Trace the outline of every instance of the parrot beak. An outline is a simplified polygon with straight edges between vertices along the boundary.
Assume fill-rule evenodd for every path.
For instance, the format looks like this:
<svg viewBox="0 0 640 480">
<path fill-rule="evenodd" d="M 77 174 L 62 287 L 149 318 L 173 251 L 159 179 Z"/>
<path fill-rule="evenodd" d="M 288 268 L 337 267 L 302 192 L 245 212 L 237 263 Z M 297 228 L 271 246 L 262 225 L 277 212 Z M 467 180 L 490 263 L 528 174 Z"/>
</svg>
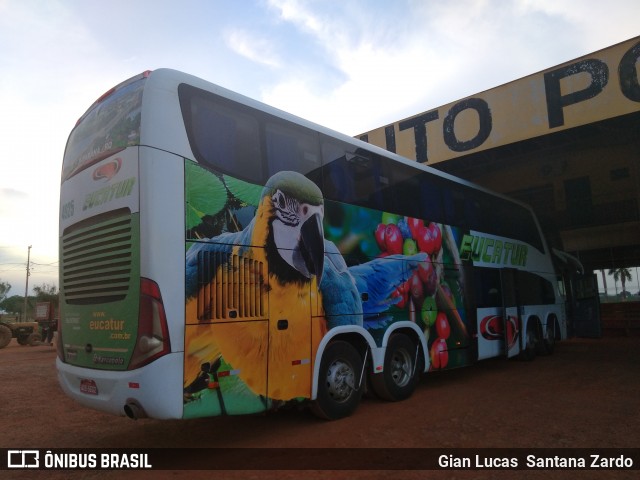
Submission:
<svg viewBox="0 0 640 480">
<path fill-rule="evenodd" d="M 320 214 L 315 214 L 308 218 L 302 226 L 299 246 L 299 250 L 306 270 L 309 274 L 308 276 L 315 275 L 319 286 L 323 274 L 324 258 L 324 235 L 322 219 Z"/>
</svg>

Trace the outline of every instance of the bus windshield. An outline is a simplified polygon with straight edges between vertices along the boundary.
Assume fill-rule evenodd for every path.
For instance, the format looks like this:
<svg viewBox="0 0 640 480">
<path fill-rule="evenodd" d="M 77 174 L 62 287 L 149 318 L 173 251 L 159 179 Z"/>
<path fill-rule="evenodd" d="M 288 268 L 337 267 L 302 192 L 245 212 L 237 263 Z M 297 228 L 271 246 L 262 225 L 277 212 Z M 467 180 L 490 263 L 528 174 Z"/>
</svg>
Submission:
<svg viewBox="0 0 640 480">
<path fill-rule="evenodd" d="M 86 168 L 126 147 L 139 144 L 142 98 L 143 87 L 146 77 L 142 76 L 113 89 L 103 96 L 104 100 L 98 100 L 80 120 L 70 136 L 66 149 L 63 166 L 62 183 Z"/>
</svg>

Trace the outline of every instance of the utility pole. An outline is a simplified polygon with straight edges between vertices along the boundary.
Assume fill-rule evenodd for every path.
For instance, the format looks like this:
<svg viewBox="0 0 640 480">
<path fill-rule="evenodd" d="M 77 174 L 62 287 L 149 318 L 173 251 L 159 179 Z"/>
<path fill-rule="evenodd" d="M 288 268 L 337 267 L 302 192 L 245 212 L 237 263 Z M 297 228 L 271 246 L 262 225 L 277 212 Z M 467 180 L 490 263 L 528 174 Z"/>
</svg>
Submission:
<svg viewBox="0 0 640 480">
<path fill-rule="evenodd" d="M 30 272 L 30 251 L 32 247 L 32 245 L 28 246 L 28 255 L 26 267 L 26 277 L 25 292 L 23 312 L 23 321 L 27 322 L 27 305 L 28 291 L 28 287 Z"/>
</svg>

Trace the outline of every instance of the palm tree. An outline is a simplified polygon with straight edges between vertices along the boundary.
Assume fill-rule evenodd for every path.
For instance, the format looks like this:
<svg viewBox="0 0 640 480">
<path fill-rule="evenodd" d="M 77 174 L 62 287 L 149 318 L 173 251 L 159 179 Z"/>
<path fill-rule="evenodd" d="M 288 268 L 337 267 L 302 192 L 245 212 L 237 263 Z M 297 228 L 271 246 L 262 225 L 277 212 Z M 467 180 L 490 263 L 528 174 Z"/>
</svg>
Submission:
<svg viewBox="0 0 640 480">
<path fill-rule="evenodd" d="M 626 280 L 631 281 L 632 279 L 631 273 L 630 269 L 626 268 L 618 268 L 609 270 L 609 275 L 613 276 L 615 282 L 617 283 L 618 280 L 620 280 L 622 285 L 622 298 L 625 299 L 626 297 Z"/>
</svg>

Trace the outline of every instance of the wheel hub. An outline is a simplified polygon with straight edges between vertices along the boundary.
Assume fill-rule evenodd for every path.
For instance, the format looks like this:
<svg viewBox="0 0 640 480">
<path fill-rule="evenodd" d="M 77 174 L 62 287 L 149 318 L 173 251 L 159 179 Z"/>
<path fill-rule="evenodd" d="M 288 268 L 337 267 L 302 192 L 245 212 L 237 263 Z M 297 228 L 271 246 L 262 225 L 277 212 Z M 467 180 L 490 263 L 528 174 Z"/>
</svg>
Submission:
<svg viewBox="0 0 640 480">
<path fill-rule="evenodd" d="M 408 353 L 404 350 L 399 350 L 394 353 L 390 363 L 391 376 L 395 384 L 399 387 L 403 387 L 407 385 L 411 379 L 412 367 L 412 360 Z"/>
<path fill-rule="evenodd" d="M 346 401 L 356 389 L 355 384 L 355 374 L 351 365 L 340 360 L 337 360 L 332 363 L 327 373 L 327 389 L 329 394 L 335 401 L 342 402 Z"/>
</svg>

